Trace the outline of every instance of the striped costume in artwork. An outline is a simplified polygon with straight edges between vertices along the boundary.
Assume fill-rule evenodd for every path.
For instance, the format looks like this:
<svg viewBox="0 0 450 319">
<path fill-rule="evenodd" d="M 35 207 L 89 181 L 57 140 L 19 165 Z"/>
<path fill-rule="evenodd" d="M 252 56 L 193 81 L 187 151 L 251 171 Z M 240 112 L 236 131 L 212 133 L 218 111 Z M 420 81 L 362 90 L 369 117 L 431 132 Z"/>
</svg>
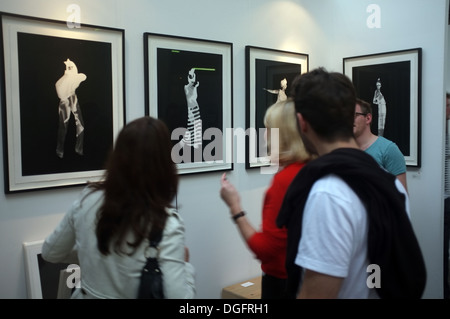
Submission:
<svg viewBox="0 0 450 319">
<path fill-rule="evenodd" d="M 190 69 L 188 76 L 188 84 L 185 85 L 184 89 L 186 97 L 187 102 L 188 112 L 187 129 L 183 138 L 180 145 L 186 145 L 191 147 L 198 148 L 202 145 L 202 122 L 200 114 L 200 110 L 199 106 L 197 102 L 197 87 L 199 86 L 199 82 L 196 81 L 195 69 Z"/>
</svg>

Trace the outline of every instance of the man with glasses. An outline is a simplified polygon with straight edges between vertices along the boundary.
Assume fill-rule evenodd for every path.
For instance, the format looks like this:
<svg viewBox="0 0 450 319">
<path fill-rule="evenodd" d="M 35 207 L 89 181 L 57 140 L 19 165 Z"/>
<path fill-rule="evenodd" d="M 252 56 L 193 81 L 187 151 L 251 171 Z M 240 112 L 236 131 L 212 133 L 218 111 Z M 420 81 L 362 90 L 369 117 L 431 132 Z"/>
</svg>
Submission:
<svg viewBox="0 0 450 319">
<path fill-rule="evenodd" d="M 407 191 L 406 164 L 404 156 L 396 144 L 382 136 L 378 136 L 372 133 L 371 129 L 372 117 L 372 109 L 369 103 L 361 99 L 357 99 L 355 109 L 354 129 L 353 129 L 356 140 L 360 148 L 369 154 L 379 163 L 379 165 L 392 174 L 396 176 L 405 188 Z"/>
</svg>

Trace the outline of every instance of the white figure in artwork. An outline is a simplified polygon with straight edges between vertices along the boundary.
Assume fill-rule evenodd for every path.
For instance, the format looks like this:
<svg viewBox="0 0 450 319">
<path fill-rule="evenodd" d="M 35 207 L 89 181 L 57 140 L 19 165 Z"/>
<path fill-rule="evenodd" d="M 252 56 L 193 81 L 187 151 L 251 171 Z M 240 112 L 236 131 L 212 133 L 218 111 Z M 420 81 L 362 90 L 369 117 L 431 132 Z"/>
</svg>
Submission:
<svg viewBox="0 0 450 319">
<path fill-rule="evenodd" d="M 182 147 L 185 145 L 193 147 L 196 149 L 202 145 L 202 123 L 199 106 L 197 100 L 198 95 L 197 90 L 199 83 L 196 79 L 195 69 L 193 67 L 188 73 L 187 79 L 188 83 L 184 87 L 184 91 L 186 96 L 188 117 L 187 118 L 187 129 L 183 138 L 180 142 L 180 146 Z"/>
<path fill-rule="evenodd" d="M 78 69 L 74 62 L 68 59 L 63 63 L 66 65 L 64 75 L 56 82 L 55 86 L 57 94 L 60 100 L 58 108 L 59 121 L 58 125 L 56 153 L 59 158 L 63 158 L 64 154 L 64 147 L 67 129 L 71 114 L 73 114 L 76 127 L 76 137 L 75 152 L 80 155 L 83 155 L 84 131 L 84 123 L 77 95 L 75 91 L 79 87 L 80 83 L 86 80 L 87 76 L 82 73 L 78 73 Z"/>
<path fill-rule="evenodd" d="M 376 83 L 376 87 L 377 87 L 374 94 L 373 103 L 377 105 L 378 105 L 378 134 L 379 136 L 383 136 L 384 132 L 386 116 L 386 102 L 384 97 L 381 91 L 381 83 L 380 78 L 378 78 Z"/>
<path fill-rule="evenodd" d="M 286 91 L 287 87 L 287 80 L 288 79 L 284 78 L 280 81 L 280 89 L 270 89 L 262 88 L 265 90 L 270 93 L 275 94 L 277 94 L 277 100 L 276 102 L 282 101 L 287 99 Z"/>
</svg>

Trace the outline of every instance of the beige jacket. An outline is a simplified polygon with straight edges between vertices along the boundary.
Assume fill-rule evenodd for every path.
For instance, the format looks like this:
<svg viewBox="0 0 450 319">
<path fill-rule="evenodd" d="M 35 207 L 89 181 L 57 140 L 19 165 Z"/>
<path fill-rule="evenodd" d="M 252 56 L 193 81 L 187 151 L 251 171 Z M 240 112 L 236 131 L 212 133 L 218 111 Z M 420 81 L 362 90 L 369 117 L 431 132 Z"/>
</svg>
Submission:
<svg viewBox="0 0 450 319">
<path fill-rule="evenodd" d="M 107 256 L 102 255 L 97 248 L 97 241 L 95 233 L 95 226 L 96 214 L 102 202 L 103 193 L 99 191 L 88 194 L 89 189 L 85 189 L 53 232 L 46 238 L 42 248 L 42 257 L 49 262 L 57 263 L 61 262 L 74 263 L 80 266 L 81 280 L 81 289 L 75 289 L 72 298 L 136 298 L 142 269 L 146 261 L 144 252 L 148 245 L 148 241 L 144 242 L 133 255 L 119 255 L 113 252 Z M 189 263 L 184 261 L 185 251 L 185 233 L 184 222 L 174 209 L 167 210 L 169 214 L 160 244 L 159 264 L 162 272 L 165 297 L 169 299 L 195 298 L 195 272 L 193 266 Z"/>
</svg>

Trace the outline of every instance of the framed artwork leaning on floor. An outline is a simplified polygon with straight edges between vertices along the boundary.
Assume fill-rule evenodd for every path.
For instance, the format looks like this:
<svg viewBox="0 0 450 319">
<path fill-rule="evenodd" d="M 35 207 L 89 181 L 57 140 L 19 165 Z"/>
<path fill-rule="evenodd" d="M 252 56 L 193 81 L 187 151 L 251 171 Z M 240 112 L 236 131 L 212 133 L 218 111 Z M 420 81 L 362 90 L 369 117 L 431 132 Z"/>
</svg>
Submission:
<svg viewBox="0 0 450 319">
<path fill-rule="evenodd" d="M 38 240 L 23 243 L 25 266 L 27 285 L 27 294 L 29 299 L 69 299 L 72 294 L 73 290 L 79 288 L 79 281 L 81 277 L 81 270 L 79 266 L 75 264 L 61 263 L 51 263 L 44 260 L 41 255 L 42 247 L 44 240 Z"/>
</svg>

